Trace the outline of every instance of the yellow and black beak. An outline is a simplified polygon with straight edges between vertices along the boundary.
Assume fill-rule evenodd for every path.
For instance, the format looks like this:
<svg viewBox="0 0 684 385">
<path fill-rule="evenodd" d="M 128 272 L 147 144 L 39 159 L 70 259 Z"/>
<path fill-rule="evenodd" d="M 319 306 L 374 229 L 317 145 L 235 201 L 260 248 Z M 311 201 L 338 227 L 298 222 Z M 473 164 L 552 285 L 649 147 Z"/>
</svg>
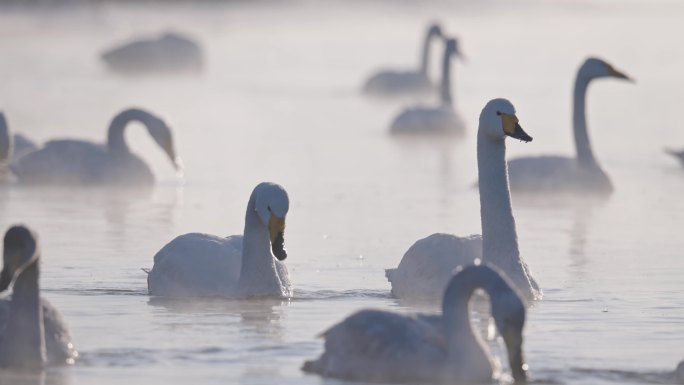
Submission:
<svg viewBox="0 0 684 385">
<path fill-rule="evenodd" d="M 511 371 L 515 384 L 524 384 L 527 380 L 527 366 L 524 362 L 522 351 L 522 336 L 520 333 L 516 333 L 513 329 L 509 328 L 502 334 L 508 353 L 509 363 Z"/>
<path fill-rule="evenodd" d="M 279 260 L 285 260 L 287 257 L 287 253 L 284 247 L 284 240 L 285 218 L 280 218 L 275 215 L 271 214 L 268 227 L 271 243 L 272 251 L 275 257 Z"/>
<path fill-rule="evenodd" d="M 519 121 L 516 115 L 509 114 L 498 112 L 497 114 L 501 117 L 502 121 L 502 125 L 504 133 L 508 136 L 526 142 L 530 142 L 534 139 L 526 133 L 519 124 Z"/>
</svg>

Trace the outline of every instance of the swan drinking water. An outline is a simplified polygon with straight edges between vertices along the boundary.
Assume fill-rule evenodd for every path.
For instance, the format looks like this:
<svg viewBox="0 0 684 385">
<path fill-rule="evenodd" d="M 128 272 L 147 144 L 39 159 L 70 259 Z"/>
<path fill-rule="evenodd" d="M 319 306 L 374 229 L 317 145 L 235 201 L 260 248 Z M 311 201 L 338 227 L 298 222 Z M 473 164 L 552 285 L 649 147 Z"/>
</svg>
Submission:
<svg viewBox="0 0 684 385">
<path fill-rule="evenodd" d="M 457 39 L 450 38 L 446 40 L 443 61 L 441 85 L 440 86 L 440 98 L 441 102 L 438 106 L 430 107 L 423 107 L 423 106 L 408 108 L 401 112 L 394 120 L 391 125 L 390 133 L 395 134 L 449 134 L 462 135 L 464 131 L 463 123 L 454 111 L 452 94 L 451 89 L 451 58 L 460 55 Z"/>
<path fill-rule="evenodd" d="M 376 310 L 365 310 L 355 313 L 322 334 L 325 339 L 325 350 L 318 359 L 304 363 L 303 370 L 329 377 L 348 379 L 357 381 L 431 383 L 437 382 L 454 383 L 490 382 L 497 377 L 497 365 L 483 341 L 473 330 L 470 320 L 469 304 L 475 289 L 482 289 L 489 295 L 492 315 L 496 326 L 506 345 L 511 372 L 517 384 L 526 381 L 526 367 L 522 351 L 525 305 L 508 279 L 487 266 L 468 266 L 451 278 L 443 294 L 442 315 L 406 315 Z"/>
<path fill-rule="evenodd" d="M 4 290 L 14 281 L 12 298 L 0 298 L 0 367 L 38 369 L 47 364 L 64 364 L 73 363 L 78 354 L 73 347 L 67 326 L 58 311 L 46 301 L 40 298 L 39 277 L 39 261 L 40 255 L 37 238 L 30 230 L 22 226 L 14 226 L 7 231 L 4 240 L 4 264 L 0 279 L 0 289 Z"/>
<path fill-rule="evenodd" d="M 601 168 L 596 159 L 590 144 L 585 114 L 587 88 L 593 79 L 608 77 L 630 80 L 628 76 L 614 68 L 605 61 L 595 58 L 589 58 L 582 65 L 578 71 L 575 83 L 573 105 L 573 128 L 576 150 L 576 157 L 550 156 L 528 157 L 514 159 L 509 162 L 509 172 L 511 188 L 513 192 L 538 193 L 570 193 L 583 192 L 603 194 L 611 194 L 614 188 L 608 176 Z"/>
<path fill-rule="evenodd" d="M 526 299 L 533 300 L 541 297 L 541 292 L 535 280 L 531 277 L 528 267 L 520 255 L 515 222 L 512 211 L 505 158 L 506 148 L 504 139 L 508 136 L 528 142 L 533 139 L 520 128 L 514 106 L 506 99 L 494 99 L 487 103 L 480 115 L 477 144 L 477 148 L 482 230 L 482 236 L 459 237 L 448 234 L 434 234 L 418 241 L 406 252 L 397 268 L 387 270 L 386 275 L 392 286 L 392 294 L 401 299 L 432 300 L 439 298 L 450 278 L 454 268 L 463 265 L 471 265 L 478 258 L 495 266 L 509 277 Z"/>
<path fill-rule="evenodd" d="M 399 96 L 419 94 L 426 94 L 434 92 L 434 86 L 428 76 L 429 59 L 431 43 L 434 38 L 443 38 L 441 27 L 433 23 L 429 28 L 424 41 L 421 59 L 421 65 L 418 70 L 404 71 L 385 70 L 377 73 L 367 80 L 363 89 L 366 94 L 377 96 Z"/>
<path fill-rule="evenodd" d="M 11 169 L 21 183 L 64 185 L 112 185 L 149 186 L 154 183 L 154 177 L 150 168 L 141 158 L 130 152 L 124 138 L 124 130 L 130 121 L 138 121 L 145 125 L 148 131 L 157 144 L 161 147 L 177 169 L 180 161 L 176 156 L 171 131 L 164 121 L 148 112 L 138 109 L 128 109 L 115 116 L 110 125 L 108 132 L 108 139 L 106 145 L 80 140 L 55 140 L 47 142 L 44 147 L 24 156 L 11 165 Z"/>
<path fill-rule="evenodd" d="M 284 247 L 285 218 L 289 208 L 289 198 L 283 187 L 272 183 L 261 183 L 255 187 L 248 202 L 245 222 L 244 235 L 234 235 L 226 238 L 207 234 L 192 233 L 179 236 L 163 247 L 154 257 L 154 265 L 148 276 L 149 295 L 172 297 L 194 297 L 213 296 L 233 298 L 258 297 L 288 297 L 292 295 L 292 289 L 287 269 L 281 261 L 288 257 Z"/>
<path fill-rule="evenodd" d="M 198 72 L 202 70 L 203 64 L 203 55 L 199 44 L 189 38 L 173 32 L 169 32 L 155 39 L 146 39 L 134 41 L 109 50 L 101 55 L 102 59 L 111 71 L 129 75 L 141 75 L 153 73 L 192 72 Z"/>
</svg>

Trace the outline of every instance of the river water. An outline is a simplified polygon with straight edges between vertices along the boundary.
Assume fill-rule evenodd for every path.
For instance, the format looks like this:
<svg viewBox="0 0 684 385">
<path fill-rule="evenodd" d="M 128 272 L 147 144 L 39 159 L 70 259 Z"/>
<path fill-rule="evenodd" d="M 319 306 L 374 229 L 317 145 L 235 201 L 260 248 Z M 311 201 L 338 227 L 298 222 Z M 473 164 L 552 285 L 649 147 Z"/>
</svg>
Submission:
<svg viewBox="0 0 684 385">
<path fill-rule="evenodd" d="M 12 130 L 42 141 L 63 136 L 103 140 L 111 116 L 127 106 L 142 106 L 162 116 L 173 128 L 178 153 L 185 159 L 185 175 L 180 179 L 141 127 L 132 126 L 127 135 L 131 148 L 150 163 L 159 181 L 152 191 L 132 194 L 94 189 L 0 187 L 0 229 L 22 222 L 39 231 L 43 249 L 42 292 L 66 317 L 81 357 L 74 366 L 50 369 L 46 375 L 25 379 L 25 383 L 76 384 L 343 384 L 302 373 L 298 368 L 323 350 L 317 334 L 359 308 L 379 308 L 403 312 L 436 310 L 404 304 L 391 298 L 383 269 L 395 266 L 411 243 L 436 231 L 466 235 L 480 232 L 479 201 L 476 189 L 475 129 L 480 108 L 492 97 L 507 97 L 516 105 L 522 125 L 535 140 L 531 143 L 509 142 L 509 154 L 572 153 L 571 96 L 575 70 L 587 55 L 601 56 L 638 80 L 633 84 L 610 80 L 597 81 L 590 89 L 588 105 L 590 131 L 597 156 L 615 184 L 615 194 L 604 203 L 513 200 L 521 251 L 546 296 L 528 312 L 524 349 L 534 382 L 558 384 L 628 384 L 673 383 L 672 370 L 684 356 L 684 291 L 682 247 L 684 170 L 661 150 L 666 146 L 684 146 L 680 103 L 684 98 L 684 51 L 682 47 L 684 5 L 676 1 L 508 1 L 455 2 L 431 1 L 278 1 L 141 4 L 134 3 L 0 8 L 0 103 Z M 283 184 L 292 199 L 285 238 L 296 296 L 289 300 L 168 302 L 149 299 L 143 267 L 151 267 L 153 254 L 177 235 L 192 231 L 228 235 L 242 232 L 245 206 L 252 188 L 263 180 Z M 392 139 L 387 133 L 392 117 L 413 101 L 368 100 L 359 91 L 365 77 L 382 66 L 414 67 L 424 28 L 430 20 L 440 20 L 446 30 L 460 37 L 467 61 L 455 64 L 456 106 L 467 126 L 468 136 L 463 141 L 435 143 Z M 133 36 L 157 33 L 169 29 L 186 32 L 202 42 L 208 64 L 201 75 L 131 79 L 107 73 L 97 55 L 113 44 Z M 1 384 L 22 383 L 7 373 L 0 375 Z"/>
</svg>

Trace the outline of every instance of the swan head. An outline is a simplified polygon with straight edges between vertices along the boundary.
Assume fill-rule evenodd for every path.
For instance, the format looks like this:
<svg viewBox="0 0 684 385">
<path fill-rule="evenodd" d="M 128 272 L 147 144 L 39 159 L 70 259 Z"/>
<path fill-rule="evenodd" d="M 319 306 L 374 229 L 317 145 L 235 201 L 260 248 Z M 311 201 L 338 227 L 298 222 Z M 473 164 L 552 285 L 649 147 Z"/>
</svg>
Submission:
<svg viewBox="0 0 684 385">
<path fill-rule="evenodd" d="M 433 37 L 431 36 L 443 37 L 443 34 L 441 26 L 437 23 L 433 22 L 428 29 L 428 36 Z"/>
<path fill-rule="evenodd" d="M 285 220 L 289 207 L 289 198 L 287 193 L 283 187 L 277 184 L 265 182 L 260 184 L 255 188 L 253 193 L 255 196 L 254 208 L 262 224 L 268 228 L 271 244 L 271 248 L 274 256 L 279 260 L 283 260 L 287 258 L 287 253 L 284 247 L 284 238 Z"/>
<path fill-rule="evenodd" d="M 499 292 L 498 294 L 490 295 L 492 310 L 492 317 L 494 318 L 496 326 L 505 343 L 507 349 L 510 367 L 515 383 L 520 383 L 525 382 L 526 378 L 527 365 L 525 364 L 522 351 L 523 339 L 522 333 L 525 321 L 525 306 L 519 294 L 514 291 L 511 283 L 505 283 L 502 287 L 493 289 Z"/>
<path fill-rule="evenodd" d="M 4 114 L 0 111 L 0 163 L 9 163 L 11 157 L 12 147 L 12 143 L 7 123 Z"/>
<path fill-rule="evenodd" d="M 177 170 L 180 168 L 180 159 L 176 155 L 171 129 L 169 127 L 164 121 L 154 116 L 150 115 L 148 119 L 145 121 L 148 131 L 156 143 L 161 147 Z"/>
<path fill-rule="evenodd" d="M 591 57 L 586 59 L 580 68 L 579 73 L 580 75 L 589 79 L 604 78 L 608 77 L 626 80 L 633 81 L 629 76 L 616 69 L 610 64 L 603 60 L 598 58 Z"/>
<path fill-rule="evenodd" d="M 461 59 L 465 58 L 462 52 L 461 52 L 459 43 L 458 39 L 454 38 L 448 38 L 446 41 L 446 47 L 445 49 L 447 53 L 447 57 L 452 55 Z"/>
<path fill-rule="evenodd" d="M 529 142 L 533 140 L 522 128 L 519 123 L 515 108 L 511 102 L 505 99 L 500 98 L 489 101 L 483 109 L 479 119 L 480 131 L 493 140 L 503 140 L 508 136 L 525 142 Z"/>
<path fill-rule="evenodd" d="M 22 225 L 12 227 L 6 232 L 4 240 L 3 269 L 0 275 L 0 291 L 6 290 L 10 285 L 14 278 L 20 274 L 25 269 L 37 261 L 38 257 L 37 236 L 30 230 Z"/>
</svg>

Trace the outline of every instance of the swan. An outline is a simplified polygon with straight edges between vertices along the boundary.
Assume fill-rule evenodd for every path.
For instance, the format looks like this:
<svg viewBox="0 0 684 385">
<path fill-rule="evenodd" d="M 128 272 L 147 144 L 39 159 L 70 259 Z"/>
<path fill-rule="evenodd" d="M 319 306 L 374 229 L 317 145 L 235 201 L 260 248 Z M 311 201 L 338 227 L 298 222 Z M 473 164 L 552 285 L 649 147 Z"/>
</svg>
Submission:
<svg viewBox="0 0 684 385">
<path fill-rule="evenodd" d="M 675 372 L 676 377 L 679 382 L 679 383 L 684 384 L 684 361 L 683 361 L 678 364 L 678 365 Z"/>
<path fill-rule="evenodd" d="M 277 184 L 265 182 L 255 186 L 248 202 L 245 219 L 244 235 L 233 235 L 226 238 L 207 234 L 192 233 L 179 236 L 163 247 L 154 257 L 154 264 L 148 275 L 148 289 L 150 295 L 170 297 L 197 297 L 214 296 L 234 298 L 259 297 L 291 297 L 292 289 L 287 269 L 282 262 L 287 256 L 284 246 L 285 218 L 289 208 L 289 198 L 284 188 Z"/>
<path fill-rule="evenodd" d="M 511 283 L 488 265 L 466 267 L 450 279 L 443 296 L 442 315 L 407 315 L 377 310 L 361 310 L 324 332 L 325 350 L 317 360 L 304 362 L 303 370 L 324 376 L 361 381 L 426 383 L 443 382 L 454 383 L 489 382 L 498 375 L 498 366 L 482 339 L 474 333 L 470 320 L 469 303 L 475 289 L 482 289 L 490 296 L 491 314 L 507 348 L 510 368 L 516 384 L 525 382 L 527 367 L 524 363 L 522 349 L 525 306 Z"/>
<path fill-rule="evenodd" d="M 427 107 L 423 106 L 408 108 L 401 112 L 394 120 L 391 125 L 390 133 L 395 134 L 449 134 L 462 135 L 464 131 L 463 123 L 454 110 L 451 89 L 450 74 L 451 58 L 460 54 L 458 43 L 456 39 L 451 38 L 446 41 L 443 61 L 441 85 L 440 86 L 440 96 L 441 104 L 433 107 Z"/>
<path fill-rule="evenodd" d="M 20 134 L 11 135 L 9 129 L 4 113 L 0 110 L 0 170 L 7 170 L 10 163 L 15 161 L 28 153 L 37 150 L 38 146 L 28 138 Z"/>
<path fill-rule="evenodd" d="M 101 57 L 111 71 L 129 75 L 139 75 L 151 73 L 194 72 L 201 72 L 203 65 L 203 55 L 199 44 L 189 38 L 173 32 L 168 32 L 155 39 L 145 39 L 133 41 L 111 49 L 103 53 Z"/>
<path fill-rule="evenodd" d="M 397 298 L 413 300 L 433 300 L 438 299 L 450 279 L 453 269 L 461 265 L 472 265 L 477 258 L 496 266 L 508 276 L 527 300 L 540 299 L 542 294 L 536 281 L 531 277 L 528 267 L 520 255 L 507 178 L 505 156 L 506 151 L 505 138 L 509 136 L 527 142 L 533 139 L 520 128 L 514 106 L 506 99 L 494 99 L 487 103 L 480 114 L 477 144 L 477 149 L 482 229 L 482 236 L 477 235 L 466 237 L 438 233 L 417 241 L 404 255 L 397 268 L 386 270 L 386 276 L 392 287 L 392 294 Z"/>
<path fill-rule="evenodd" d="M 80 140 L 55 140 L 47 142 L 43 148 L 23 156 L 9 166 L 21 183 L 35 184 L 84 185 L 153 185 L 154 177 L 150 168 L 141 158 L 130 152 L 124 138 L 124 131 L 129 122 L 138 121 L 145 125 L 152 138 L 164 151 L 178 169 L 180 160 L 175 154 L 171 131 L 163 120 L 141 109 L 132 108 L 124 111 L 115 116 L 110 125 L 106 145 Z"/>
<path fill-rule="evenodd" d="M 45 300 L 40 298 L 39 277 L 39 264 L 40 254 L 37 237 L 31 230 L 22 226 L 14 226 L 7 231 L 4 240 L 4 264 L 0 279 L 1 290 L 6 289 L 13 280 L 13 293 L 11 298 L 0 298 L 0 367 L 21 367 L 35 369 L 40 368 L 48 364 L 72 364 L 78 355 L 72 344 L 66 324 L 57 310 Z"/>
<path fill-rule="evenodd" d="M 539 193 L 570 193 L 583 192 L 609 195 L 614 190 L 610 179 L 597 162 L 590 144 L 587 128 L 585 109 L 587 88 L 593 79 L 608 77 L 626 80 L 632 80 L 627 76 L 603 60 L 595 58 L 588 58 L 578 70 L 574 89 L 573 112 L 573 128 L 576 150 L 576 157 L 550 156 L 526 157 L 514 159 L 509 162 L 509 175 L 512 192 Z"/>
<path fill-rule="evenodd" d="M 419 94 L 428 94 L 433 92 L 435 87 L 428 77 L 428 71 L 431 43 L 434 38 L 443 38 L 442 29 L 438 24 L 432 24 L 428 29 L 423 45 L 420 69 L 416 70 L 404 71 L 386 70 L 378 72 L 369 78 L 364 85 L 363 89 L 364 93 L 375 96 L 401 96 Z"/>
</svg>

